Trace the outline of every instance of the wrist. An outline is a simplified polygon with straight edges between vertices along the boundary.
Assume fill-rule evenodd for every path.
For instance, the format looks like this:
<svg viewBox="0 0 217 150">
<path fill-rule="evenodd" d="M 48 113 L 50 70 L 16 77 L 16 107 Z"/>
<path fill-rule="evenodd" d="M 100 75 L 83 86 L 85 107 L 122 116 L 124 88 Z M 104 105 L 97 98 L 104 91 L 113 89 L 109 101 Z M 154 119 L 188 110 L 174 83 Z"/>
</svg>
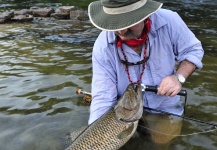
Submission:
<svg viewBox="0 0 217 150">
<path fill-rule="evenodd" d="M 181 74 L 177 73 L 173 74 L 178 78 L 178 80 L 182 85 L 186 80 L 186 78 Z"/>
</svg>

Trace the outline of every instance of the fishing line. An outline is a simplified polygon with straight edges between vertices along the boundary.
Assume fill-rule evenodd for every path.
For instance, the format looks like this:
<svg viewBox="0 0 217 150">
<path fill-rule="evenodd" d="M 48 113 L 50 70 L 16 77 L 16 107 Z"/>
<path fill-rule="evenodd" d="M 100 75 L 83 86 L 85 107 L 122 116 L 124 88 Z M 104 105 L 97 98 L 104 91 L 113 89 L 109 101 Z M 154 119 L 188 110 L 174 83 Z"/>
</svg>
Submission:
<svg viewBox="0 0 217 150">
<path fill-rule="evenodd" d="M 182 136 L 180 137 L 195 135 L 206 133 L 213 132 L 217 130 L 217 128 L 215 125 L 215 129 L 211 129 L 206 131 L 203 131 L 195 133 L 188 134 L 178 135 L 168 134 L 155 130 L 152 129 L 141 125 L 137 125 L 141 127 L 149 130 L 163 135 L 172 136 L 176 136 L 174 137 L 178 136 Z"/>
<path fill-rule="evenodd" d="M 202 134 L 212 132 L 217 131 L 217 127 L 215 125 L 214 128 L 216 129 L 212 129 L 205 131 L 198 132 L 189 134 L 184 134 L 176 135 L 164 133 L 156 130 L 154 130 L 150 128 L 140 125 L 137 125 L 148 130 L 158 133 L 163 135 L 170 136 L 179 137 L 177 136 L 182 137 L 184 137 L 189 136 Z"/>
<path fill-rule="evenodd" d="M 160 110 L 152 108 L 146 107 L 143 108 L 149 110 L 150 110 L 162 113 L 169 115 L 171 115 L 185 119 L 197 122 L 204 124 L 213 126 L 216 129 L 212 129 L 205 131 L 194 133 L 182 135 L 176 135 L 168 134 L 155 130 L 152 129 L 141 125 L 137 125 L 141 127 L 149 130 L 163 135 L 172 136 L 178 136 L 182 137 L 187 136 L 196 135 L 206 133 L 213 132 L 217 130 L 217 125 L 216 123 L 208 122 L 201 120 L 190 117 L 182 116 L 175 114 Z"/>
<path fill-rule="evenodd" d="M 144 107 L 146 106 L 142 107 L 145 109 L 154 111 L 169 115 L 171 115 L 185 119 L 193 121 L 204 124 L 213 126 L 217 127 L 217 124 L 212 122 L 208 122 L 203 120 L 201 120 L 191 117 L 182 116 L 175 114 L 160 110 L 148 107 Z"/>
</svg>

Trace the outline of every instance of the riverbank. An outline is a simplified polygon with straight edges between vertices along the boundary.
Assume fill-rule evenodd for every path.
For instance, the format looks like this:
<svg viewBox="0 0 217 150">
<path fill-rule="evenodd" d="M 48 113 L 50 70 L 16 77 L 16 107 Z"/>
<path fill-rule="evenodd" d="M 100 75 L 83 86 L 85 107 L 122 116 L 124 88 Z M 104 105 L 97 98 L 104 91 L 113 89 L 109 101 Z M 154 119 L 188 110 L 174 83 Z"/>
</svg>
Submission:
<svg viewBox="0 0 217 150">
<path fill-rule="evenodd" d="M 75 19 L 83 21 L 84 20 L 88 20 L 88 17 L 87 12 L 74 6 L 63 6 L 56 8 L 48 7 L 42 8 L 36 7 L 32 7 L 29 9 L 24 9 L 17 11 L 6 11 L 0 14 L 0 24 L 15 22 L 30 22 L 34 20 L 35 19 L 39 20 L 39 19 L 51 17 L 51 18 L 60 19 Z"/>
</svg>

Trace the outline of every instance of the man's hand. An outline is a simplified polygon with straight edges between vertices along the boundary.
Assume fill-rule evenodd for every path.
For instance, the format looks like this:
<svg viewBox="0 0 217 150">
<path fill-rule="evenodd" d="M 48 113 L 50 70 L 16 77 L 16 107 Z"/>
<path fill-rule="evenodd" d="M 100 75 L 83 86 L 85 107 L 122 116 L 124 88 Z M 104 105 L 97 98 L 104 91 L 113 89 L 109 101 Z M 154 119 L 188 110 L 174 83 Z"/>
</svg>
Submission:
<svg viewBox="0 0 217 150">
<path fill-rule="evenodd" d="M 157 94 L 169 96 L 176 96 L 180 91 L 182 87 L 182 85 L 179 81 L 177 77 L 178 76 L 172 75 L 170 76 L 169 76 L 163 79 L 158 90 Z"/>
<path fill-rule="evenodd" d="M 182 87 L 182 85 L 179 81 L 177 76 L 175 75 L 171 75 L 166 77 L 161 81 L 161 82 L 160 86 L 158 90 L 157 94 L 169 96 L 173 96 L 177 95 L 180 91 Z M 192 73 L 193 73 L 196 68 L 196 66 L 192 63 L 186 60 L 182 61 L 177 71 L 175 72 L 178 73 L 184 76 L 186 80 Z"/>
</svg>

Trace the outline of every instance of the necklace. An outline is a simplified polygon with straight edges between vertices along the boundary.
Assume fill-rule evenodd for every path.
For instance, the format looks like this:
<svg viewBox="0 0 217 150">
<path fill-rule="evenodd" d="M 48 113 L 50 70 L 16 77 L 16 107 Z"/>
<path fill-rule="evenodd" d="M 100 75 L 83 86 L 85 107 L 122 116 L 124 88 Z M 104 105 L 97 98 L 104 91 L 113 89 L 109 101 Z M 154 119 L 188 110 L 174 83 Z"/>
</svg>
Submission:
<svg viewBox="0 0 217 150">
<path fill-rule="evenodd" d="M 123 63 L 125 64 L 125 69 L 128 76 L 129 81 L 134 84 L 139 84 L 141 80 L 144 73 L 145 68 L 145 64 L 149 57 L 146 58 L 146 45 L 144 51 L 144 56 L 143 54 L 144 58 L 143 61 L 142 61 L 135 63 L 131 64 L 130 61 L 129 63 L 127 57 L 121 45 L 121 50 L 124 57 L 125 61 L 120 61 Z M 140 74 L 139 79 L 135 82 L 132 81 L 131 78 L 129 71 L 129 66 L 135 65 L 139 65 L 142 64 L 142 72 Z M 128 62 L 126 63 L 123 62 Z"/>
</svg>

